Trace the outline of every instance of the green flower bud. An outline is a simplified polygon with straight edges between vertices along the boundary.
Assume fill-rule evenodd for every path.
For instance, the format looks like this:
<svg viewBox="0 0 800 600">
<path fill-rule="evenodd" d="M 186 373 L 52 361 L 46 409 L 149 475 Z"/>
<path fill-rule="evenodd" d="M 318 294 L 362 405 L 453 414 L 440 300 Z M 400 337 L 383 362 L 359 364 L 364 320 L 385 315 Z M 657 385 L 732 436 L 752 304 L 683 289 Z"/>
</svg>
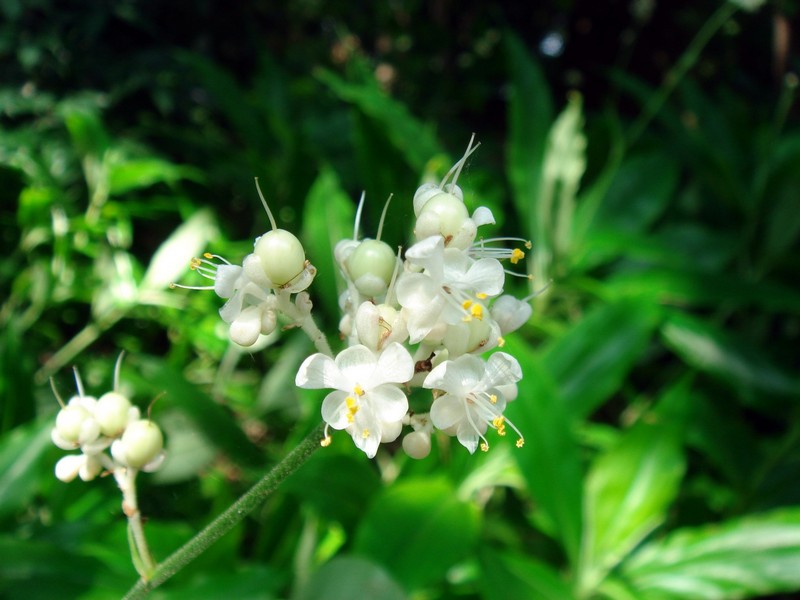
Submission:
<svg viewBox="0 0 800 600">
<path fill-rule="evenodd" d="M 151 462 L 161 453 L 163 446 L 163 436 L 159 427 L 153 422 L 149 420 L 140 420 L 132 423 L 128 426 L 120 439 L 112 445 L 112 453 L 115 459 L 132 468 L 141 468 Z"/>
<path fill-rule="evenodd" d="M 299 275 L 305 269 L 305 256 L 303 247 L 298 238 L 288 231 L 281 229 L 274 229 L 261 236 L 255 244 L 254 254 L 259 257 L 264 272 L 270 281 L 277 286 L 283 286 Z"/>
<path fill-rule="evenodd" d="M 91 418 L 90 412 L 85 408 L 77 404 L 69 404 L 58 412 L 56 419 L 56 430 L 63 440 L 73 444 L 78 444 L 80 438 L 83 425 L 86 420 Z"/>
<path fill-rule="evenodd" d="M 368 297 L 373 297 L 383 294 L 389 285 L 397 261 L 395 253 L 389 245 L 382 241 L 370 239 L 365 239 L 347 256 L 346 263 L 348 272 L 359 292 Z"/>
</svg>

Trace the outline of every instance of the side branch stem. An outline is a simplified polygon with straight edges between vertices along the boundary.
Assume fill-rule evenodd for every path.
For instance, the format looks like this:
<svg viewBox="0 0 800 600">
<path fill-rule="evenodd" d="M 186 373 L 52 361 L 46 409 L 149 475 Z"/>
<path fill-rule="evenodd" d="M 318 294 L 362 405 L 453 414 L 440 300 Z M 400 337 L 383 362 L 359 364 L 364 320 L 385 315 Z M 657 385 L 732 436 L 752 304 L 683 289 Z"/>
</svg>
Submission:
<svg viewBox="0 0 800 600">
<path fill-rule="evenodd" d="M 267 498 L 285 479 L 299 468 L 320 446 L 320 442 L 323 436 L 323 425 L 320 424 L 293 450 L 279 463 L 275 466 L 247 492 L 192 539 L 157 566 L 151 577 L 148 581 L 141 579 L 132 587 L 124 598 L 128 600 L 144 598 L 148 592 L 157 587 L 178 572 L 241 521 Z"/>
</svg>

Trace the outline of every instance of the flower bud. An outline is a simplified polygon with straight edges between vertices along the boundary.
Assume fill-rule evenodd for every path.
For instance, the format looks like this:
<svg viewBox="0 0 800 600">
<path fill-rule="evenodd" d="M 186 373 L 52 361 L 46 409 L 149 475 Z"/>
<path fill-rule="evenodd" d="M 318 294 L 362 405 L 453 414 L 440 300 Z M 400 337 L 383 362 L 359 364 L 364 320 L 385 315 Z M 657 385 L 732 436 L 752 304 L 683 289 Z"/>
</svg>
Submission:
<svg viewBox="0 0 800 600">
<path fill-rule="evenodd" d="M 118 462 L 133 468 L 142 468 L 159 456 L 163 447 L 163 436 L 159 427 L 153 422 L 149 420 L 140 420 L 132 423 L 127 427 L 120 440 L 115 441 L 111 448 L 112 455 Z"/>
<path fill-rule="evenodd" d="M 124 396 L 116 392 L 109 392 L 100 397 L 96 406 L 94 416 L 100 428 L 102 434 L 109 437 L 117 437 L 123 432 L 129 420 L 131 405 L 130 401 Z"/>
<path fill-rule="evenodd" d="M 275 286 L 283 286 L 299 275 L 305 269 L 305 256 L 303 247 L 298 238 L 288 231 L 281 229 L 274 229 L 261 236 L 255 243 L 254 254 L 260 258 L 262 267 L 266 275 Z"/>
<path fill-rule="evenodd" d="M 71 403 L 59 411 L 56 418 L 56 430 L 64 440 L 71 443 L 78 444 L 80 435 L 84 422 L 92 417 L 88 410 L 79 404 L 73 404 Z"/>
<path fill-rule="evenodd" d="M 397 260 L 395 253 L 389 245 L 379 240 L 365 239 L 350 253 L 346 260 L 347 270 L 358 291 L 365 296 L 374 297 L 385 293 L 393 274 Z"/>
<path fill-rule="evenodd" d="M 462 249 L 468 248 L 474 240 L 477 233 L 477 226 L 470 217 L 465 204 L 454 195 L 446 192 L 441 192 L 428 200 L 417 218 L 414 231 L 417 239 L 422 240 L 431 236 L 440 235 L 444 237 L 446 246 Z"/>
<path fill-rule="evenodd" d="M 423 459 L 429 455 L 431 448 L 431 444 L 430 435 L 423 431 L 415 431 L 407 434 L 403 439 L 402 445 L 404 450 L 409 457 L 416 459 Z"/>
</svg>

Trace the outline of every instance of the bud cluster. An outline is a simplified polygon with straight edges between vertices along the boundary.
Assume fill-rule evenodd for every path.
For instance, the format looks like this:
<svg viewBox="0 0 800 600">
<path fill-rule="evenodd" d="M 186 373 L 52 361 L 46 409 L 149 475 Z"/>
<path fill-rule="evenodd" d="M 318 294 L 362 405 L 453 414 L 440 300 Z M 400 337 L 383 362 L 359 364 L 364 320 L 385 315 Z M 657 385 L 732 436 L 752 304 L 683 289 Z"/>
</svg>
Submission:
<svg viewBox="0 0 800 600">
<path fill-rule="evenodd" d="M 131 404 L 130 400 L 120 392 L 118 383 L 121 354 L 115 373 L 114 389 L 97 398 L 85 394 L 79 374 L 75 371 L 77 393 L 65 405 L 56 392 L 56 395 L 62 405 L 50 437 L 55 445 L 64 450 L 80 450 L 80 454 L 71 454 L 60 459 L 55 468 L 56 477 L 66 483 L 78 476 L 85 481 L 92 480 L 104 470 L 115 474 L 120 471 L 131 470 L 156 471 L 165 459 L 162 431 L 153 421 L 141 418 L 140 409 Z"/>
</svg>

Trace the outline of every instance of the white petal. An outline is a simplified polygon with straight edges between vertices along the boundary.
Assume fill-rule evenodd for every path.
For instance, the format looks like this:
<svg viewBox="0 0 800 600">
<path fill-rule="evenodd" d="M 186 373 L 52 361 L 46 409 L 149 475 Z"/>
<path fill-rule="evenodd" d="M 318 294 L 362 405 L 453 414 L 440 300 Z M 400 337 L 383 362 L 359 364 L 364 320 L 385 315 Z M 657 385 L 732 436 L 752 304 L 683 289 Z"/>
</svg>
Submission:
<svg viewBox="0 0 800 600">
<path fill-rule="evenodd" d="M 224 264 L 217 267 L 216 274 L 214 281 L 214 290 L 216 294 L 222 298 L 230 298 L 234 293 L 243 270 L 241 266 Z"/>
<path fill-rule="evenodd" d="M 379 356 L 377 365 L 376 374 L 381 383 L 404 383 L 410 380 L 414 373 L 414 362 L 408 350 L 398 343 L 395 342 L 388 345 Z"/>
<path fill-rule="evenodd" d="M 491 258 L 483 258 L 476 261 L 470 268 L 466 276 L 471 286 L 475 291 L 484 293 L 490 296 L 495 296 L 502 292 L 505 276 L 503 268 L 498 260 Z"/>
<path fill-rule="evenodd" d="M 521 301 L 509 295 L 502 295 L 493 302 L 491 309 L 491 313 L 493 317 L 497 322 L 503 334 L 507 334 L 516 330 L 528 321 L 532 313 L 532 306 L 527 302 Z"/>
<path fill-rule="evenodd" d="M 460 424 L 457 433 L 457 438 L 462 445 L 472 454 L 476 451 L 478 444 L 479 437 L 478 434 L 472 426 L 466 420 Z"/>
<path fill-rule="evenodd" d="M 463 399 L 453 395 L 446 394 L 436 399 L 431 406 L 430 417 L 432 422 L 437 429 L 445 430 L 465 420 L 466 416 Z"/>
<path fill-rule="evenodd" d="M 338 389 L 343 389 L 350 391 L 350 386 L 359 384 L 367 388 L 375 373 L 377 362 L 377 354 L 365 346 L 360 344 L 345 349 L 336 356 L 335 363 L 346 382 L 344 386 L 337 386 Z"/>
<path fill-rule="evenodd" d="M 522 374 L 520 366 L 517 360 L 512 356 L 503 352 L 496 352 L 489 357 L 487 364 L 483 382 L 486 388 L 494 387 L 506 384 L 515 383 L 522 378 Z"/>
<path fill-rule="evenodd" d="M 231 340 L 240 345 L 247 347 L 251 346 L 257 341 L 261 331 L 261 310 L 259 306 L 250 306 L 242 311 L 238 317 L 231 323 L 229 333 Z"/>
<path fill-rule="evenodd" d="M 322 389 L 326 388 L 335 389 L 339 389 L 342 382 L 342 377 L 340 372 L 332 358 L 320 353 L 316 353 L 306 358 L 300 367 L 296 376 L 295 384 L 299 387 L 307 389 Z"/>
<path fill-rule="evenodd" d="M 476 209 L 472 215 L 472 219 L 478 227 L 487 224 L 493 224 L 496 222 L 490 209 L 486 207 L 482 206 Z"/>
<path fill-rule="evenodd" d="M 371 410 L 379 420 L 388 422 L 397 421 L 403 418 L 408 410 L 408 402 L 405 393 L 399 388 L 391 384 L 384 384 L 369 392 L 367 396 L 368 397 Z"/>
<path fill-rule="evenodd" d="M 382 432 L 380 423 L 370 412 L 359 411 L 356 415 L 354 425 L 349 430 L 356 446 L 363 451 L 369 458 L 373 458 L 377 452 L 378 447 L 381 441 Z"/>
<path fill-rule="evenodd" d="M 85 456 L 81 454 L 82 455 L 69 455 L 62 458 L 56 463 L 55 470 L 55 476 L 60 480 L 64 482 L 72 481 L 78 474 L 85 461 Z"/>
<path fill-rule="evenodd" d="M 347 428 L 350 423 L 347 418 L 348 411 L 345 406 L 345 398 L 349 396 L 346 392 L 337 390 L 328 394 L 322 404 L 321 412 L 323 420 L 335 429 L 339 430 Z"/>
<path fill-rule="evenodd" d="M 102 465 L 100 461 L 96 456 L 87 455 L 84 463 L 79 470 L 79 476 L 84 481 L 91 481 L 102 471 Z"/>
<path fill-rule="evenodd" d="M 450 394 L 454 394 L 461 397 L 466 397 L 470 392 L 474 391 L 484 372 L 484 365 L 482 360 L 472 355 L 463 355 L 454 360 L 449 360 L 434 368 L 424 382 L 424 387 L 444 390 Z"/>
<path fill-rule="evenodd" d="M 441 280 L 444 248 L 444 238 L 440 235 L 436 235 L 425 238 L 413 245 L 406 251 L 405 256 L 411 263 L 421 266 L 429 271 L 429 275 L 438 281 Z"/>
</svg>

